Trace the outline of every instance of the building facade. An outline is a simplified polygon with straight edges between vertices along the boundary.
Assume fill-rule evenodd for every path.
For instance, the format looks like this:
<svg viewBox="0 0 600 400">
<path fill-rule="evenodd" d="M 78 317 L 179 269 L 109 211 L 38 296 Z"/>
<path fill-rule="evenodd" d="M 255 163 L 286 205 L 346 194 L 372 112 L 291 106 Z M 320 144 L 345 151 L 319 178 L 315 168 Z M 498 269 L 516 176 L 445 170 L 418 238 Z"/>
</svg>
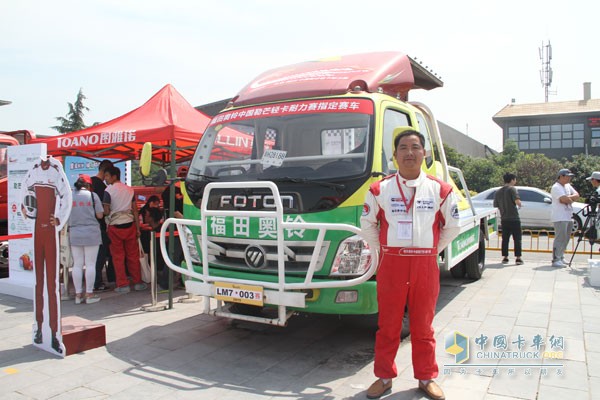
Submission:
<svg viewBox="0 0 600 400">
<path fill-rule="evenodd" d="M 584 99 L 575 101 L 554 102 L 527 104 L 508 104 L 493 117 L 493 121 L 503 129 L 503 145 L 508 140 L 512 140 L 517 143 L 518 148 L 525 153 L 541 153 L 553 159 L 569 158 L 578 154 L 585 154 L 600 155 L 600 99 L 591 99 L 591 83 L 584 83 Z"/>
</svg>

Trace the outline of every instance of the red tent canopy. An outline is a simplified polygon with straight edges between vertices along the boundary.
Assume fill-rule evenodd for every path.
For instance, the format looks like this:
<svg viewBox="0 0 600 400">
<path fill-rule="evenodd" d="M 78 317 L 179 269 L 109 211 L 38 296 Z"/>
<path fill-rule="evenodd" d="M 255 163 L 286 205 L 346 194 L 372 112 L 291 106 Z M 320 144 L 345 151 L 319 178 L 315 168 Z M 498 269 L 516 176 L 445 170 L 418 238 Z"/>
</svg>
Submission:
<svg viewBox="0 0 600 400">
<path fill-rule="evenodd" d="M 144 142 L 153 142 L 153 162 L 169 163 L 174 154 L 177 161 L 184 161 L 191 158 L 200 139 L 210 120 L 208 116 L 193 108 L 172 85 L 167 84 L 142 106 L 110 121 L 79 131 L 53 137 L 33 140 L 32 143 L 47 143 L 48 154 L 55 156 L 77 155 L 94 159 L 105 158 L 128 159 L 138 159 Z"/>
</svg>

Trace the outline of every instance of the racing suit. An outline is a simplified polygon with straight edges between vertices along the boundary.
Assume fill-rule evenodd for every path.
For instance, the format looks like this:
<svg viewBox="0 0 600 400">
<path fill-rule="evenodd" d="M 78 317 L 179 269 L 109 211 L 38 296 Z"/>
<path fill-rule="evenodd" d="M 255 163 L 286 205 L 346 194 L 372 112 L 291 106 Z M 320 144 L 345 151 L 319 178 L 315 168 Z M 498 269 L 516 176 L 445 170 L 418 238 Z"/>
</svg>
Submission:
<svg viewBox="0 0 600 400">
<path fill-rule="evenodd" d="M 381 256 L 377 274 L 377 293 L 379 313 L 375 347 L 375 376 L 385 379 L 397 377 L 395 359 L 399 345 L 404 311 L 407 304 L 409 313 L 414 377 L 420 380 L 434 379 L 439 374 L 435 356 L 435 342 L 432 324 L 439 291 L 439 271 L 436 257 L 459 233 L 459 218 L 456 198 L 450 185 L 422 172 L 415 180 L 406 180 L 397 173 L 371 185 L 366 196 L 361 223 L 364 238 L 369 242 L 373 249 L 380 249 Z"/>
<path fill-rule="evenodd" d="M 33 236 L 34 240 L 35 298 L 35 317 L 38 328 L 36 334 L 41 342 L 41 332 L 44 314 L 44 287 L 47 291 L 48 313 L 48 321 L 54 342 L 58 331 L 59 309 L 58 305 L 60 300 L 57 286 L 58 278 L 58 254 L 57 249 L 58 233 L 67 221 L 71 210 L 72 194 L 61 164 L 50 156 L 47 160 L 37 161 L 26 177 L 22 186 L 23 194 L 22 198 L 33 193 L 36 200 L 37 210 L 34 217 L 35 221 Z M 58 225 L 54 226 L 49 222 L 52 214 L 58 221 Z M 59 352 L 57 344 L 53 343 L 53 348 Z"/>
</svg>

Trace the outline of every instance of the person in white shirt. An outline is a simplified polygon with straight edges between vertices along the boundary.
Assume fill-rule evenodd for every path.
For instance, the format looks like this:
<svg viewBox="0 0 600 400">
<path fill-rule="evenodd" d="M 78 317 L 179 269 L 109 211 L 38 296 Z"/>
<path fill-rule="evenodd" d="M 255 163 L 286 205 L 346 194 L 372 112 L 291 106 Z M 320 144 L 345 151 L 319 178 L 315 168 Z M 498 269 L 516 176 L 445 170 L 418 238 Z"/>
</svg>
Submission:
<svg viewBox="0 0 600 400">
<path fill-rule="evenodd" d="M 138 237 L 140 236 L 139 218 L 133 189 L 120 181 L 120 169 L 114 166 L 107 169 L 105 173 L 105 180 L 109 185 L 105 191 L 103 200 L 104 212 L 107 222 L 107 231 L 110 241 L 110 248 L 116 275 L 116 286 L 115 291 L 119 293 L 126 293 L 130 291 L 130 284 L 126 274 L 125 263 L 127 261 L 127 271 L 131 277 L 134 290 L 145 290 L 148 286 L 142 282 L 139 255 Z"/>
<path fill-rule="evenodd" d="M 553 253 L 552 266 L 558 268 L 567 266 L 564 260 L 564 253 L 567 247 L 573 227 L 572 215 L 573 211 L 572 203 L 579 199 L 579 193 L 574 189 L 570 183 L 574 174 L 568 169 L 561 169 L 558 173 L 557 181 L 552 187 L 551 191 L 552 199 L 552 203 L 551 218 L 554 225 L 555 236 L 553 246 Z"/>
</svg>

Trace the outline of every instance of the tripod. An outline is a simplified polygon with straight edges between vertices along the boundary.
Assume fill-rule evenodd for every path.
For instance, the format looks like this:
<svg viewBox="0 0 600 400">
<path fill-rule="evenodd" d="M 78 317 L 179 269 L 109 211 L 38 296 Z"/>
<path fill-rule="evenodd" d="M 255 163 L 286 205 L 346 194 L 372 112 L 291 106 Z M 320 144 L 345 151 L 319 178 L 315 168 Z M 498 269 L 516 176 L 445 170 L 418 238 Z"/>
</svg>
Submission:
<svg viewBox="0 0 600 400">
<path fill-rule="evenodd" d="M 576 253 L 579 245 L 586 237 L 590 244 L 590 258 L 594 257 L 592 248 L 597 238 L 597 227 L 599 216 L 596 210 L 597 206 L 596 204 L 589 204 L 577 213 L 585 217 L 585 221 L 580 230 L 578 239 L 574 250 L 568 265 L 571 269 L 571 264 Z"/>
</svg>

